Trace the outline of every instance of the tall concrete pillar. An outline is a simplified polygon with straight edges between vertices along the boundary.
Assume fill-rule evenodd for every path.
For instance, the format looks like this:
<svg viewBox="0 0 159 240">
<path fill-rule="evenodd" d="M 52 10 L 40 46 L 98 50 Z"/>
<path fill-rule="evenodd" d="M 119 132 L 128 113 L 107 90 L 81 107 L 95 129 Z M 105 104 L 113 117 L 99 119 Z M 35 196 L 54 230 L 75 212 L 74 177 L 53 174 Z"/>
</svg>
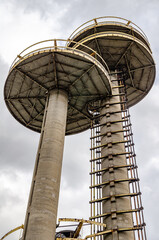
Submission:
<svg viewBox="0 0 159 240">
<path fill-rule="evenodd" d="M 48 103 L 45 113 L 39 148 L 37 155 L 37 159 L 35 167 L 31 189 L 28 206 L 24 229 L 23 236 L 23 240 L 53 240 L 55 236 L 58 203 L 60 184 L 62 163 L 64 143 L 66 124 L 68 101 L 68 97 L 66 91 L 56 89 L 51 91 L 49 96 Z"/>
<path fill-rule="evenodd" d="M 112 213 L 103 219 L 107 226 L 107 230 L 114 230 L 112 234 L 105 235 L 104 238 L 106 240 L 134 240 L 134 233 L 131 231 L 122 231 L 118 233 L 117 229 L 126 228 L 132 228 L 133 226 L 132 213 L 128 213 L 116 214 L 120 211 L 124 212 L 132 209 L 131 204 L 131 200 L 129 196 L 125 197 L 114 197 L 117 195 L 126 194 L 130 193 L 128 181 L 122 181 L 117 182 L 114 180 L 121 180 L 128 179 L 128 175 L 127 168 L 114 168 L 114 166 L 123 166 L 127 164 L 126 155 L 124 154 L 126 151 L 125 149 L 123 128 L 121 108 L 119 92 L 118 83 L 119 82 L 115 81 L 117 78 L 117 76 L 112 76 L 112 88 L 113 86 L 112 94 L 113 96 L 107 100 L 102 102 L 103 107 L 101 111 L 101 119 L 100 124 L 105 124 L 101 126 L 101 134 L 105 134 L 104 135 L 101 140 L 101 144 L 105 145 L 101 151 L 101 155 L 105 157 L 102 163 L 102 169 L 109 168 L 109 171 L 104 172 L 102 176 L 102 182 L 110 182 L 105 186 L 104 186 L 102 191 L 103 197 L 110 196 L 107 200 L 103 201 L 103 213 Z"/>
</svg>

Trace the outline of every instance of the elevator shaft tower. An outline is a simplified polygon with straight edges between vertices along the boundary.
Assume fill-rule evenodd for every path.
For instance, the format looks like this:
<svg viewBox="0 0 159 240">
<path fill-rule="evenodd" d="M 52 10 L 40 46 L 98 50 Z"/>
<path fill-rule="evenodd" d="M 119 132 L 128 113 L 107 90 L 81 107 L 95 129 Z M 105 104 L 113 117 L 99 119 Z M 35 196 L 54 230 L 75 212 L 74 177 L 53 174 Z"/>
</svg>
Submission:
<svg viewBox="0 0 159 240">
<path fill-rule="evenodd" d="M 112 81 L 113 95 L 110 100 L 105 101 L 95 106 L 94 107 L 96 113 L 92 122 L 91 133 L 91 173 L 90 171 L 91 179 L 91 187 L 90 185 L 91 193 L 91 220 L 95 220 L 101 222 L 106 222 L 108 231 L 104 239 L 146 239 L 145 224 L 143 214 L 143 209 L 137 169 L 136 157 L 134 147 L 133 136 L 131 126 L 129 109 L 127 107 L 127 101 L 124 83 L 121 74 L 115 74 L 111 76 Z M 92 228 L 92 233 L 101 230 L 97 225 Z"/>
<path fill-rule="evenodd" d="M 75 30 L 69 38 L 79 43 L 68 45 L 78 49 L 83 50 L 81 45 L 77 44 L 81 43 L 95 50 L 106 62 L 110 70 L 110 77 L 112 89 L 112 94 L 106 98 L 89 104 L 90 110 L 94 116 L 91 127 L 91 177 L 91 198 L 90 202 L 91 206 L 91 219 L 103 222 L 107 225 L 107 231 L 104 235 L 104 240 L 146 239 L 145 225 L 137 169 L 130 119 L 129 108 L 139 102 L 147 94 L 151 87 L 155 77 L 155 66 L 149 43 L 146 36 L 140 28 L 132 22 L 122 18 L 112 17 L 100 17 L 102 18 L 93 19 L 85 23 Z M 103 230 L 96 225 L 92 230 L 92 234 Z"/>
</svg>

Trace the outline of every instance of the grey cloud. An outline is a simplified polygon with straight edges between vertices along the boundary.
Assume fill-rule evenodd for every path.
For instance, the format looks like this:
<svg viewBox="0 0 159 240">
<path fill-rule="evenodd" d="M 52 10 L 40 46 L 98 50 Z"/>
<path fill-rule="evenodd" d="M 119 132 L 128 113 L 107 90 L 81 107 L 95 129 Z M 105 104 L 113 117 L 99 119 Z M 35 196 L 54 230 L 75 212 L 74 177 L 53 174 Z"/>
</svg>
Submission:
<svg viewBox="0 0 159 240">
<path fill-rule="evenodd" d="M 59 16 L 60 15 L 60 11 L 63 11 L 66 7 L 67 9 L 68 2 L 66 1 L 61 1 L 57 2 L 56 0 L 46 0 L 48 1 L 40 0 L 41 1 L 35 0 L 29 0 L 25 1 L 17 0 L 9 0 L 8 3 L 12 9 L 21 9 L 24 13 L 25 14 L 33 12 L 39 12 L 42 18 L 45 18 L 52 17 L 53 19 L 53 15 L 51 16 L 50 15 L 51 13 L 55 13 L 59 12 Z"/>
<path fill-rule="evenodd" d="M 136 0 L 132 1 L 129 0 L 117 1 L 102 0 L 96 1 L 92 0 L 88 1 L 82 0 L 71 0 L 67 1 L 63 0 L 59 1 L 53 0 L 55 1 L 47 0 L 48 1 L 40 0 L 41 1 L 35 0 L 22 1 L 20 0 L 9 0 L 8 3 L 12 8 L 14 12 L 17 9 L 21 9 L 25 14 L 33 12 L 39 12 L 42 18 L 52 18 L 55 22 L 54 16 L 58 17 L 58 22 L 60 22 L 59 27 L 62 33 L 71 34 L 79 25 L 84 23 L 84 22 L 96 17 L 108 15 L 115 16 L 123 17 L 134 21 L 138 18 L 138 23 L 141 28 L 145 21 L 149 24 L 154 20 L 148 16 L 159 9 L 159 4 L 157 0 L 147 1 L 149 0 L 144 0 L 140 1 Z M 130 11 L 127 11 L 128 7 Z"/>
<path fill-rule="evenodd" d="M 34 161 L 35 160 L 31 157 L 36 154 L 37 142 L 38 142 L 39 134 L 36 134 L 26 129 L 22 126 L 12 117 L 5 104 L 3 97 L 3 91 L 5 80 L 7 76 L 8 72 L 8 65 L 0 58 L 1 81 L 0 82 L 0 106 L 1 112 L 0 129 L 1 127 L 0 136 L 0 163 L 1 169 L 8 168 L 6 167 L 11 167 L 15 169 L 20 169 L 24 171 L 27 170 L 32 169 Z M 29 141 L 31 137 L 32 141 Z"/>
<path fill-rule="evenodd" d="M 159 213 L 159 208 L 155 206 L 157 206 L 157 201 L 159 194 L 158 184 L 159 180 L 159 144 L 158 135 L 159 123 L 158 118 L 159 120 L 158 88 L 159 90 L 158 83 L 158 77 L 157 77 L 155 85 L 152 89 L 148 95 L 142 102 L 130 109 L 133 128 L 135 147 L 137 155 L 137 163 L 139 167 L 138 169 L 139 175 L 142 194 L 142 197 L 144 209 L 145 220 L 147 224 L 147 233 L 148 237 L 155 240 L 156 238 L 155 234 L 153 234 L 155 227 L 153 227 L 158 225 L 156 220 Z"/>
<path fill-rule="evenodd" d="M 6 75 L 9 68 L 8 64 L 4 62 L 4 61 L 1 56 L 0 54 L 0 73 L 1 71 L 0 78 L 0 93 L 2 98 L 3 94 L 3 89 L 5 81 L 5 79 L 7 75 Z"/>
<path fill-rule="evenodd" d="M 32 169 L 34 164 L 35 159 L 32 159 L 33 157 L 36 153 L 35 149 L 37 149 L 37 138 L 36 141 L 34 140 L 35 136 L 32 137 L 32 142 L 28 141 L 27 140 L 24 133 L 22 133 L 20 137 L 17 138 L 15 132 L 14 135 L 10 136 L 9 131 L 7 131 L 9 135 L 2 138 L 1 136 L 0 141 L 1 150 L 0 155 L 0 164 L 2 169 L 7 167 L 11 167 L 15 170 L 16 169 L 20 169 L 24 171 L 27 171 Z M 31 133 L 30 136 L 31 138 Z"/>
<path fill-rule="evenodd" d="M 13 204 L 19 204 L 21 201 L 21 199 L 19 198 L 17 193 L 15 192 L 14 194 L 10 192 L 10 189 L 8 189 L 4 188 L 4 189 L 0 191 L 1 199 L 1 203 L 3 204 L 0 204 L 0 214 L 2 213 L 3 209 Z"/>
<path fill-rule="evenodd" d="M 90 157 L 89 146 L 90 145 L 89 138 L 90 133 L 88 130 L 87 132 L 80 134 L 76 136 L 70 136 L 66 137 L 65 142 L 65 148 L 63 164 L 63 178 L 67 187 L 72 187 L 70 188 L 76 189 L 80 188 L 82 183 L 85 184 L 89 179 L 89 172 L 90 168 L 89 161 Z"/>
<path fill-rule="evenodd" d="M 146 33 L 151 43 L 157 65 L 159 64 L 159 53 L 158 42 L 159 30 L 158 26 L 159 18 L 158 12 L 159 8 L 159 2 L 154 0 L 150 1 L 146 0 L 134 0 L 114 1 L 102 0 L 96 1 L 92 0 L 88 1 L 83 0 L 59 1 L 34 1 L 8 0 L 5 6 L 9 5 L 14 10 L 12 14 L 16 19 L 16 9 L 20 9 L 25 14 L 34 13 L 38 12 L 43 20 L 52 19 L 53 25 L 58 23 L 61 36 L 67 38 L 79 25 L 92 18 L 107 15 L 116 15 L 130 19 L 139 25 Z M 137 160 L 139 167 L 139 176 L 141 180 L 141 190 L 143 193 L 143 204 L 145 208 L 145 218 L 147 225 L 147 230 L 149 239 L 156 240 L 157 230 L 159 228 L 158 219 L 159 210 L 158 206 L 159 190 L 158 186 L 159 178 L 159 165 L 158 161 L 159 157 L 159 145 L 158 134 L 159 128 L 158 124 L 159 114 L 159 106 L 155 103 L 159 101 L 159 96 L 158 91 L 153 87 L 147 97 L 140 103 L 130 110 L 132 119 L 135 145 L 137 156 Z M 64 158 L 62 175 L 59 211 L 59 216 L 66 217 L 89 217 L 89 206 L 88 202 L 89 198 L 89 163 L 90 155 L 89 148 L 90 144 L 89 141 L 90 133 L 88 132 L 74 136 L 66 137 Z M 15 174 L 18 171 L 25 176 L 32 173 L 35 158 L 39 135 L 23 127 L 11 116 L 4 103 L 3 98 L 3 88 L 9 67 L 0 57 L 0 107 L 1 111 L 0 128 L 0 159 L 1 173 L 5 171 L 14 172 L 13 179 L 15 178 L 15 182 L 20 181 L 19 176 Z M 19 223 L 22 224 L 25 212 L 26 198 L 23 206 L 22 200 L 18 194 L 9 193 L 9 189 L 4 188 L 0 190 L 1 204 L 0 212 L 1 216 L 0 221 L 0 226 L 6 231 L 14 226 L 14 219 L 17 211 L 19 215 Z M 5 219 L 10 215 L 10 209 L 14 210 L 14 215 L 11 222 Z M 155 83 L 156 87 L 159 85 L 158 76 Z M 4 211 L 2 203 L 6 206 Z M 6 38 L 12 37 L 6 34 Z M 157 158 L 155 163 L 153 158 Z M 31 184 L 26 181 L 26 185 Z M 24 190 L 26 186 L 23 186 Z"/>
</svg>

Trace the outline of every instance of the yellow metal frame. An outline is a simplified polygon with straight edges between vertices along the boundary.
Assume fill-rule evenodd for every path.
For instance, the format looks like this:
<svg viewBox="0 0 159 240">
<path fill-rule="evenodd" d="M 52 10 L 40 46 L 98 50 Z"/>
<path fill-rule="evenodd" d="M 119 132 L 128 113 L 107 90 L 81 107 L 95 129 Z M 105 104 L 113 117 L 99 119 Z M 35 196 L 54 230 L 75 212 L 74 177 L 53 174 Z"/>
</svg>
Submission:
<svg viewBox="0 0 159 240">
<path fill-rule="evenodd" d="M 22 225 L 15 228 L 11 230 L 3 236 L 0 240 L 3 240 L 5 238 L 9 235 L 18 230 L 23 229 L 24 229 L 24 225 L 22 223 Z"/>
<path fill-rule="evenodd" d="M 31 45 L 23 50 L 23 51 L 19 53 L 13 62 L 11 66 L 10 71 L 14 68 L 21 62 L 26 59 L 34 55 L 45 52 L 54 51 L 61 51 L 66 50 L 71 53 L 75 52 L 82 56 L 93 59 L 94 62 L 97 62 L 97 57 L 101 60 L 102 64 L 98 61 L 98 65 L 100 65 L 105 71 L 105 68 L 108 72 L 109 73 L 110 72 L 107 64 L 101 56 L 96 51 L 85 45 L 81 43 L 78 43 L 72 40 L 58 39 L 51 39 L 47 40 L 44 40 Z M 77 49 L 67 46 L 66 47 L 67 43 L 71 44 L 72 43 L 77 46 L 77 45 L 85 48 L 91 52 L 92 53 L 88 54 L 78 49 Z M 62 44 L 63 42 L 63 46 Z"/>
<path fill-rule="evenodd" d="M 93 27 L 93 26 L 95 27 L 99 25 L 105 25 L 109 23 L 116 25 L 124 26 L 131 29 L 136 31 L 141 35 L 142 35 L 148 44 L 149 46 L 149 42 L 148 39 L 146 35 L 142 30 L 141 28 L 131 21 L 121 17 L 111 16 L 104 16 L 102 17 L 94 18 L 86 22 L 81 25 L 70 35 L 69 39 L 73 39 L 78 36 L 81 32 L 85 30 Z"/>
<path fill-rule="evenodd" d="M 142 41 L 135 37 L 129 34 L 120 32 L 109 31 L 107 32 L 102 32 L 96 33 L 82 39 L 78 42 L 77 42 L 75 46 L 72 47 L 74 48 L 78 48 L 79 45 L 82 44 L 85 46 L 85 42 L 92 40 L 96 38 L 97 39 L 103 37 L 119 37 L 127 40 L 128 39 L 137 43 L 141 45 L 143 46 L 141 47 L 144 47 L 149 54 L 152 55 L 152 52 L 148 48 Z"/>
<path fill-rule="evenodd" d="M 77 238 L 56 238 L 56 240 L 77 240 Z M 85 239 L 78 238 L 78 240 L 83 240 Z"/>
<path fill-rule="evenodd" d="M 60 222 L 79 222 L 79 224 L 76 229 L 73 238 L 57 238 L 57 240 L 72 240 L 77 239 L 77 238 L 79 235 L 81 229 L 84 223 L 87 223 L 93 225 L 97 225 L 101 226 L 106 227 L 106 224 L 97 222 L 95 221 L 81 219 L 69 218 L 59 218 L 58 220 L 58 224 L 60 224 Z M 2 240 L 8 236 L 9 235 L 18 230 L 23 229 L 24 229 L 24 225 L 22 223 L 22 225 L 15 228 L 11 230 L 3 236 L 0 240 Z M 77 240 L 81 240 L 83 239 L 79 239 Z"/>
<path fill-rule="evenodd" d="M 58 222 L 81 222 L 90 224 L 94 225 L 98 225 L 101 226 L 106 227 L 106 224 L 97 222 L 95 221 L 81 219 L 71 218 L 59 218 Z"/>
<path fill-rule="evenodd" d="M 88 220 L 81 219 L 67 218 L 59 218 L 58 222 L 60 223 L 61 222 L 79 222 L 79 223 L 75 231 L 73 238 L 66 238 L 66 240 L 70 240 L 77 239 L 79 236 L 79 234 L 84 223 L 87 223 L 92 225 L 90 226 L 95 225 L 106 227 L 106 224 L 97 222 L 96 221 Z M 60 238 L 56 240 L 61 240 L 61 238 Z"/>
</svg>

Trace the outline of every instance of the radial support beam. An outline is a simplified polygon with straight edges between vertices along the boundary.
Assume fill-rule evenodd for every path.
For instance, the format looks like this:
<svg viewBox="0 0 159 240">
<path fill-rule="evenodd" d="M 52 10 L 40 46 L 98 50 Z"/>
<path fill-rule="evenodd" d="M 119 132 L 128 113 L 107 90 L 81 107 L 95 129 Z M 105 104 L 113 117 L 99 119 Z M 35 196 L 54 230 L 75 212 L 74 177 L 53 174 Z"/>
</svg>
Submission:
<svg viewBox="0 0 159 240">
<path fill-rule="evenodd" d="M 115 70 L 116 68 L 122 59 L 126 54 L 127 52 L 130 48 L 134 42 L 131 42 L 128 46 L 124 51 L 122 55 L 121 55 L 119 59 L 115 65 Z"/>
<path fill-rule="evenodd" d="M 55 236 L 58 203 L 60 184 L 62 163 L 64 143 L 66 124 L 68 101 L 68 97 L 65 91 L 56 89 L 51 92 L 50 93 L 48 101 L 45 111 L 45 113 L 39 146 L 33 177 L 27 211 L 23 235 L 23 240 L 53 240 Z"/>
<path fill-rule="evenodd" d="M 20 69 L 16 67 L 15 68 L 17 71 L 18 72 L 29 78 L 30 80 L 38 85 L 45 90 L 48 91 L 48 89 L 41 83 L 36 79 L 32 77 L 27 73 Z"/>
</svg>

